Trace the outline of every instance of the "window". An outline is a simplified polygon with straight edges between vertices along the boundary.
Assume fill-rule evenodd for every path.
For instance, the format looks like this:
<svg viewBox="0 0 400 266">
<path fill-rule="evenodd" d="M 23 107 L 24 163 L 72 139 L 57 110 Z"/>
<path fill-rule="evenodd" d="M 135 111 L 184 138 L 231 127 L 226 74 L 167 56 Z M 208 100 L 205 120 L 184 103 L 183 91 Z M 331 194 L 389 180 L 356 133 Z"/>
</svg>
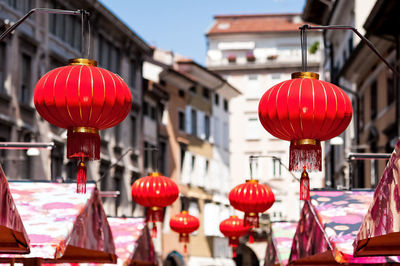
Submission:
<svg viewBox="0 0 400 266">
<path fill-rule="evenodd" d="M 197 114 L 196 110 L 192 109 L 191 112 L 191 134 L 195 136 L 197 136 Z"/>
<path fill-rule="evenodd" d="M 184 131 L 185 131 L 185 113 L 182 111 L 178 111 L 178 122 L 179 130 Z"/>
<path fill-rule="evenodd" d="M 120 67 L 120 52 L 118 48 L 111 42 L 102 37 L 100 34 L 98 39 L 99 45 L 99 49 L 98 53 L 99 57 L 99 62 L 100 66 L 105 68 L 114 73 L 119 73 Z"/>
<path fill-rule="evenodd" d="M 164 174 L 168 174 L 167 171 L 167 147 L 166 140 L 161 140 L 159 144 L 160 148 L 159 149 L 159 159 L 158 157 L 159 163 L 159 168 L 160 172 Z"/>
<path fill-rule="evenodd" d="M 195 94 L 196 92 L 196 87 L 195 86 L 191 86 L 189 90 L 191 92 Z"/>
<path fill-rule="evenodd" d="M 144 116 L 148 116 L 149 115 L 148 108 L 148 104 L 145 100 L 143 103 L 143 114 Z"/>
<path fill-rule="evenodd" d="M 58 177 L 61 177 L 62 175 L 62 171 L 64 155 L 64 146 L 62 143 L 56 142 L 55 141 L 55 146 L 52 148 L 51 153 L 51 179 L 53 180 Z"/>
<path fill-rule="evenodd" d="M 182 172 L 182 170 L 184 161 L 187 149 L 187 145 L 182 143 L 179 144 L 180 148 L 180 168 Z"/>
<path fill-rule="evenodd" d="M 132 185 L 136 180 L 140 178 L 140 174 L 136 172 L 133 172 L 132 170 L 131 175 L 131 180 L 130 185 Z M 132 216 L 134 216 L 135 210 L 137 205 L 135 201 L 133 200 L 131 201 L 132 205 Z"/>
<path fill-rule="evenodd" d="M 223 102 L 224 111 L 228 112 L 228 103 L 227 99 L 224 99 Z"/>
<path fill-rule="evenodd" d="M 229 135 L 228 126 L 227 122 L 224 122 L 223 125 L 223 148 L 227 150 L 228 148 L 229 150 Z"/>
<path fill-rule="evenodd" d="M 364 124 L 364 95 L 361 95 L 360 99 L 359 97 L 359 102 L 358 106 L 359 110 L 359 126 L 360 132 L 362 131 Z"/>
<path fill-rule="evenodd" d="M 210 136 L 210 117 L 207 115 L 205 115 L 204 118 L 204 131 L 205 139 L 208 140 L 209 140 Z"/>
<path fill-rule="evenodd" d="M 215 92 L 214 101 L 215 105 L 218 106 L 219 104 L 219 95 L 216 93 Z"/>
<path fill-rule="evenodd" d="M 183 90 L 179 89 L 178 93 L 179 97 L 184 98 L 185 96 L 185 92 Z"/>
<path fill-rule="evenodd" d="M 249 140 L 256 140 L 260 138 L 260 134 L 259 127 L 258 123 L 259 123 L 257 118 L 251 117 L 253 118 L 248 118 L 246 135 L 246 139 Z"/>
<path fill-rule="evenodd" d="M 220 127 L 219 118 L 215 117 L 214 122 L 214 126 L 213 130 L 214 134 L 214 143 L 215 145 L 219 145 L 220 143 Z"/>
<path fill-rule="evenodd" d="M 33 3 L 32 5 L 33 0 L 7 0 L 6 2 L 12 7 L 20 11 L 24 14 L 29 12 L 33 7 Z"/>
<path fill-rule="evenodd" d="M 377 109 L 377 81 L 375 80 L 372 84 L 370 90 L 371 88 L 371 95 L 370 99 L 371 101 L 370 105 L 371 111 L 371 120 L 375 119 L 377 115 L 378 110 Z"/>
<path fill-rule="evenodd" d="M 114 128 L 114 134 L 115 142 L 115 146 L 119 146 L 119 145 L 121 138 L 121 130 L 120 123 L 118 126 L 117 124 Z"/>
<path fill-rule="evenodd" d="M 100 177 L 100 187 L 102 191 L 106 191 L 111 189 L 108 186 L 109 172 L 111 164 L 109 161 L 101 160 L 100 165 L 99 171 Z M 76 169 L 76 165 L 73 163 L 72 165 L 74 166 L 73 169 Z M 75 177 L 76 175 L 77 174 L 73 175 Z"/>
<path fill-rule="evenodd" d="M 155 145 L 153 145 L 150 143 L 146 141 L 144 143 L 144 168 L 147 169 L 154 168 L 154 155 L 153 157 Z"/>
<path fill-rule="evenodd" d="M 123 181 L 122 183 L 124 168 L 122 167 L 118 166 L 115 168 L 113 182 L 114 180 L 115 188 L 114 186 L 115 191 L 120 191 L 124 188 L 122 188 Z M 115 216 L 118 216 L 118 211 L 121 201 L 121 195 L 118 195 L 115 199 Z"/>
<path fill-rule="evenodd" d="M 129 85 L 133 90 L 136 86 L 136 61 L 134 60 L 130 60 L 129 71 Z"/>
<path fill-rule="evenodd" d="M 273 176 L 276 177 L 280 177 L 281 175 L 281 165 L 279 159 L 272 158 L 274 159 L 272 159 L 273 163 Z"/>
<path fill-rule="evenodd" d="M 273 74 L 271 74 L 271 79 L 273 80 L 277 80 L 281 79 L 281 75 L 277 73 Z"/>
<path fill-rule="evenodd" d="M 193 172 L 195 167 L 195 158 L 197 158 L 193 155 L 192 154 L 191 161 L 191 172 Z"/>
<path fill-rule="evenodd" d="M 206 160 L 205 163 L 205 174 L 207 175 L 209 171 L 209 160 Z"/>
<path fill-rule="evenodd" d="M 203 88 L 203 96 L 205 99 L 209 99 L 210 97 L 210 90 L 206 88 Z"/>
<path fill-rule="evenodd" d="M 20 101 L 21 103 L 28 104 L 30 103 L 31 95 L 31 80 L 32 76 L 31 69 L 32 60 L 31 56 L 24 53 L 22 54 L 21 65 L 21 80 Z"/>
<path fill-rule="evenodd" d="M 248 75 L 248 80 L 258 80 L 258 75 L 256 74 L 252 74 Z"/>
<path fill-rule="evenodd" d="M 66 16 L 55 14 L 50 14 L 49 21 L 49 31 L 63 41 L 69 44 L 69 45 L 77 50 L 81 50 L 81 21 L 80 17 L 74 16 Z M 66 8 L 55 3 L 50 3 L 50 8 L 59 9 L 66 9 Z"/>
<path fill-rule="evenodd" d="M 394 82 L 393 73 L 387 72 L 387 106 L 395 101 L 395 89 Z"/>
<path fill-rule="evenodd" d="M 132 147 L 135 147 L 137 142 L 137 131 L 136 118 L 135 116 L 131 116 L 131 143 Z"/>
<path fill-rule="evenodd" d="M 0 92 L 5 92 L 4 81 L 5 83 L 6 71 L 5 65 L 6 59 L 6 52 L 5 54 L 6 47 L 4 43 L 1 43 L 0 46 Z"/>
<path fill-rule="evenodd" d="M 155 106 L 150 105 L 150 118 L 153 120 L 157 120 L 156 117 L 157 119 L 156 114 L 156 110 Z"/>
</svg>

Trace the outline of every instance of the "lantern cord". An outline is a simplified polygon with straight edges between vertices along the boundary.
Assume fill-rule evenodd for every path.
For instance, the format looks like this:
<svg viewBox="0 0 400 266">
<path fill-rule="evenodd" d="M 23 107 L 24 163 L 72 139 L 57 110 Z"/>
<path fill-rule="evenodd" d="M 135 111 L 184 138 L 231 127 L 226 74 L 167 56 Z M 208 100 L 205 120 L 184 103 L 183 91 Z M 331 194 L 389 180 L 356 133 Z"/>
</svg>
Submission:
<svg viewBox="0 0 400 266">
<path fill-rule="evenodd" d="M 302 63 L 302 71 L 305 72 L 307 71 L 307 40 L 306 27 L 302 28 L 300 28 L 300 37 L 301 45 Z"/>
<path fill-rule="evenodd" d="M 85 45 L 83 44 L 87 43 L 86 48 L 86 58 L 89 58 L 90 44 L 90 21 L 88 17 L 90 13 L 84 10 L 80 10 L 81 14 L 81 54 L 82 58 L 85 58 Z M 86 43 L 85 40 L 85 26 L 84 28 L 85 22 L 85 18 L 87 22 L 88 34 L 86 34 Z"/>
</svg>

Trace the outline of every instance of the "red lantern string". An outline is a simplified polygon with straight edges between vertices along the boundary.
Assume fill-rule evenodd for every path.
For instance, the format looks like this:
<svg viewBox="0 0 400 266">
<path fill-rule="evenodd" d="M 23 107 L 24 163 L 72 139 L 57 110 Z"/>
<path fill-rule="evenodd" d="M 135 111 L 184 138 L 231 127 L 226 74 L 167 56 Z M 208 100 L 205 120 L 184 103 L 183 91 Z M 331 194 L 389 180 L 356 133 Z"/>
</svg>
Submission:
<svg viewBox="0 0 400 266">
<path fill-rule="evenodd" d="M 86 183 L 87 179 L 86 174 L 87 170 L 85 162 L 84 162 L 82 158 L 81 161 L 79 163 L 77 175 L 77 188 L 76 192 L 79 193 L 86 193 Z"/>
<path fill-rule="evenodd" d="M 177 199 L 179 195 L 179 191 L 178 187 L 174 181 L 167 177 L 161 175 L 160 173 L 154 172 L 145 177 L 140 178 L 134 182 L 131 188 L 132 197 L 134 201 L 141 205 L 146 207 L 146 221 L 149 223 L 153 223 L 152 232 L 152 237 L 155 238 L 157 237 L 157 227 L 156 222 L 163 222 L 164 216 L 164 207 L 170 205 Z"/>
<path fill-rule="evenodd" d="M 244 222 L 244 226 L 249 226 L 256 229 L 259 225 L 259 219 L 258 214 L 266 211 L 272 206 L 275 201 L 274 195 L 270 187 L 264 184 L 258 183 L 258 180 L 252 179 L 246 181 L 246 183 L 238 185 L 230 191 L 229 196 L 229 200 L 231 205 L 236 209 L 245 212 Z"/>
<path fill-rule="evenodd" d="M 234 215 L 229 218 L 225 220 L 220 223 L 219 228 L 223 235 L 229 238 L 229 247 L 230 245 L 232 247 L 232 251 L 233 257 L 236 257 L 236 249 L 239 245 L 239 237 L 243 236 L 244 235 L 248 232 L 249 228 L 245 226 L 244 225 L 243 219 L 239 219 L 236 215 Z"/>
<path fill-rule="evenodd" d="M 170 222 L 170 228 L 174 231 L 178 233 L 179 233 L 179 242 L 183 242 L 184 244 L 184 252 L 186 255 L 187 251 L 187 244 L 189 241 L 189 234 L 195 231 L 199 228 L 200 224 L 199 219 L 194 216 L 190 215 L 187 211 L 182 211 L 182 212 L 171 217 Z"/>
<path fill-rule="evenodd" d="M 249 243 L 252 244 L 254 243 L 254 233 L 253 229 L 250 229 L 249 234 Z"/>
<path fill-rule="evenodd" d="M 319 75 L 311 72 L 298 72 L 292 74 L 292 79 L 280 83 L 267 90 L 259 102 L 259 115 L 260 121 L 264 128 L 271 134 L 277 138 L 290 141 L 289 171 L 302 171 L 304 166 L 309 171 L 321 171 L 322 166 L 321 159 L 321 149 L 320 142 L 328 140 L 341 134 L 347 127 L 351 120 L 353 112 L 351 102 L 348 96 L 338 87 L 330 83 L 318 80 Z"/>
<path fill-rule="evenodd" d="M 300 200 L 310 200 L 310 182 L 308 174 L 306 170 L 306 167 L 304 167 L 304 169 L 301 175 L 300 182 Z"/>
<path fill-rule="evenodd" d="M 130 112 L 132 104 L 132 96 L 129 88 L 119 76 L 107 70 L 97 67 L 97 62 L 93 60 L 82 58 L 69 60 L 69 65 L 52 70 L 47 73 L 40 79 L 36 85 L 34 93 L 34 101 L 36 109 L 41 116 L 50 123 L 54 125 L 68 130 L 67 137 L 67 158 L 79 160 L 77 180 L 77 191 L 85 193 L 86 173 L 86 162 L 92 160 L 98 160 L 100 157 L 100 141 L 99 130 L 109 128 L 121 123 Z"/>
</svg>

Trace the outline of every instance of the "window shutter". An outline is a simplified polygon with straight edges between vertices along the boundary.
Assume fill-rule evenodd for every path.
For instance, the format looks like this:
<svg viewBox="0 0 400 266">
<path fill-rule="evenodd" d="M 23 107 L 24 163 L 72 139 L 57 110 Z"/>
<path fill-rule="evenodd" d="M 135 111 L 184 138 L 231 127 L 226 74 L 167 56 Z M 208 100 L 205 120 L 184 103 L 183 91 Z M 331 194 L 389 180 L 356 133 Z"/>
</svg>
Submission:
<svg viewBox="0 0 400 266">
<path fill-rule="evenodd" d="M 189 135 L 190 134 L 192 133 L 191 122 L 191 110 L 192 110 L 191 106 L 187 106 L 186 109 L 185 119 L 186 121 L 186 131 Z"/>
</svg>

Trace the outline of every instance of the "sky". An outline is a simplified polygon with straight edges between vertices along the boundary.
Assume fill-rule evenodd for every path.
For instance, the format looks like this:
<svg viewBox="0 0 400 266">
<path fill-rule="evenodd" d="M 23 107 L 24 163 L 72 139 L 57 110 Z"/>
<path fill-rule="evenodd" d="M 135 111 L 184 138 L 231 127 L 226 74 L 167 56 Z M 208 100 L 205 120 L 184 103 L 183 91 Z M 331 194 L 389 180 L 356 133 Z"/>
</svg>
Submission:
<svg viewBox="0 0 400 266">
<path fill-rule="evenodd" d="M 223 14 L 249 14 L 272 13 L 301 13 L 304 6 L 305 0 L 99 0 L 101 2 L 126 24 L 149 45 L 153 45 L 164 50 L 171 50 L 184 56 L 190 58 L 203 65 L 205 64 L 207 44 L 205 34 L 212 24 L 214 15 Z"/>
</svg>

